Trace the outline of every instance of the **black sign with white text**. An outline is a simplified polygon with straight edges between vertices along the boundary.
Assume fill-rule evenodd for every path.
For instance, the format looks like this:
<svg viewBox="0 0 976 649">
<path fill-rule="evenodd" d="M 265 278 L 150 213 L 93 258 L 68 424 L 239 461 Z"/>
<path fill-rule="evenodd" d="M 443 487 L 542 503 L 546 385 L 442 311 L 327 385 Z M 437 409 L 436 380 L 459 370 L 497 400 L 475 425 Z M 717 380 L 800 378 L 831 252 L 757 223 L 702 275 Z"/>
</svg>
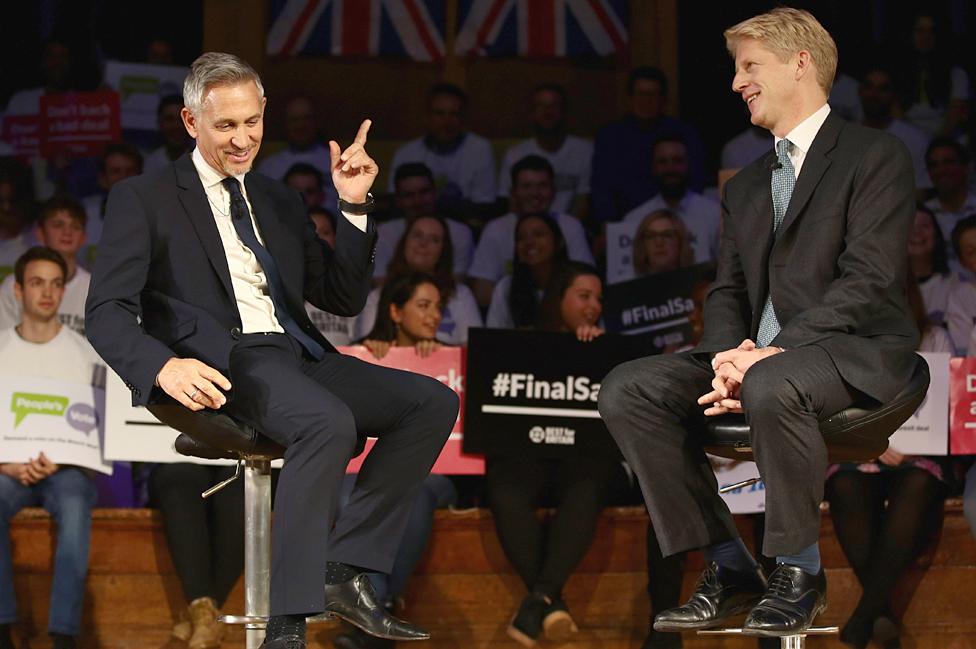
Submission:
<svg viewBox="0 0 976 649">
<path fill-rule="evenodd" d="M 492 455 L 528 454 L 537 457 L 565 457 L 571 454 L 583 453 L 603 456 L 619 454 L 597 411 L 597 401 L 601 382 L 608 372 L 622 362 L 654 353 L 647 336 L 623 336 L 606 334 L 590 342 L 579 342 L 573 334 L 534 331 L 478 328 L 470 330 L 466 373 L 468 377 L 464 418 L 465 425 L 464 452 Z"/>
</svg>

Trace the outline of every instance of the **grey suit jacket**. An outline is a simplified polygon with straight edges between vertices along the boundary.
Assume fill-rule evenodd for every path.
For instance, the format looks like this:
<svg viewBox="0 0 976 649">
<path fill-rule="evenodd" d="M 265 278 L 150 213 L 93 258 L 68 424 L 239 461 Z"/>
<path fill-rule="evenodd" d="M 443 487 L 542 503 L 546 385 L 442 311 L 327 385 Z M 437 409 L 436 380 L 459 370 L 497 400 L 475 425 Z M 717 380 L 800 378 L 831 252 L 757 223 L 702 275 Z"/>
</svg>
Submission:
<svg viewBox="0 0 976 649">
<path fill-rule="evenodd" d="M 816 136 L 802 166 L 784 220 L 774 237 L 771 176 L 776 157 L 772 152 L 743 169 L 726 183 L 723 199 L 723 228 L 716 277 L 705 302 L 705 332 L 695 351 L 713 353 L 736 347 L 745 338 L 755 339 L 766 295 L 770 294 L 782 330 L 771 344 L 789 349 L 814 344 L 826 350 L 847 383 L 881 402 L 893 398 L 911 377 L 919 334 L 905 297 L 908 234 L 914 217 L 914 173 L 907 149 L 897 138 L 880 131 L 845 122 L 832 111 Z"/>
</svg>

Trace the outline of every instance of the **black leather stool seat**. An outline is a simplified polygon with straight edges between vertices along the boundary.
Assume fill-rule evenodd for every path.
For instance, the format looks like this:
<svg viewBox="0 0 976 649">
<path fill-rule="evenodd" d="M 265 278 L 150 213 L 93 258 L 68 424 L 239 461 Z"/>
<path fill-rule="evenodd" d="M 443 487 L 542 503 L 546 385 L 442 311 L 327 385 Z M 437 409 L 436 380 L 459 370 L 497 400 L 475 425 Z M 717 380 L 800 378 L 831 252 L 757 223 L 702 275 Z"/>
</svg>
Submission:
<svg viewBox="0 0 976 649">
<path fill-rule="evenodd" d="M 929 384 L 929 373 L 926 361 L 916 354 L 916 365 L 910 381 L 891 402 L 869 406 L 853 406 L 820 421 L 820 429 L 825 439 L 830 462 L 865 461 L 876 458 L 887 449 L 888 439 L 916 410 L 925 398 Z M 697 433 L 701 436 L 703 448 L 711 454 L 737 460 L 752 460 L 749 431 L 744 414 L 729 414 L 708 419 Z"/>
<path fill-rule="evenodd" d="M 283 457 L 285 449 L 251 427 L 240 423 L 223 413 L 209 409 L 195 412 L 179 404 L 156 404 L 147 406 L 148 410 L 163 423 L 180 432 L 175 442 L 176 451 L 183 455 L 208 459 L 256 459 L 271 460 Z"/>
</svg>

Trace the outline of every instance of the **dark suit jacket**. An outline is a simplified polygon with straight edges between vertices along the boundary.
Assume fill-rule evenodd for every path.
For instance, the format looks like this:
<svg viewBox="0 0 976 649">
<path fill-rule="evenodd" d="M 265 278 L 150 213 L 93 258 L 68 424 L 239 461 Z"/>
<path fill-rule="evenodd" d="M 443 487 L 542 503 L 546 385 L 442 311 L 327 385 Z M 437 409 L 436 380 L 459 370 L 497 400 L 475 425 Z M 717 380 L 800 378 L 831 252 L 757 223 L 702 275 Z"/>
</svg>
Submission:
<svg viewBox="0 0 976 649">
<path fill-rule="evenodd" d="M 770 344 L 788 349 L 813 344 L 825 349 L 846 382 L 879 401 L 892 399 L 911 377 L 919 334 L 905 297 L 907 239 L 914 215 L 914 173 L 907 149 L 898 139 L 884 132 L 845 122 L 832 111 L 816 136 L 802 166 L 784 219 L 774 238 L 770 172 L 777 158 L 773 152 L 743 169 L 726 183 L 723 200 L 723 230 L 716 277 L 704 305 L 705 333 L 695 352 L 716 352 L 733 348 L 746 338 L 755 339 L 766 296 L 769 292 L 782 330 Z"/>
<path fill-rule="evenodd" d="M 209 202 L 189 153 L 160 171 L 119 182 L 109 194 L 103 230 L 86 305 L 86 334 L 99 354 L 122 377 L 132 392 L 134 405 L 148 404 L 163 395 L 153 382 L 163 364 L 173 356 L 199 359 L 227 375 L 231 350 L 241 334 L 241 323 L 224 251 Z M 286 292 L 285 298 L 292 318 L 330 353 L 335 351 L 308 319 L 302 300 L 337 315 L 352 316 L 360 313 L 369 291 L 376 234 L 371 219 L 365 234 L 344 218 L 338 219 L 335 251 L 317 238 L 299 195 L 279 182 L 251 171 L 244 177 L 247 194 L 264 243 L 276 261 Z"/>
</svg>

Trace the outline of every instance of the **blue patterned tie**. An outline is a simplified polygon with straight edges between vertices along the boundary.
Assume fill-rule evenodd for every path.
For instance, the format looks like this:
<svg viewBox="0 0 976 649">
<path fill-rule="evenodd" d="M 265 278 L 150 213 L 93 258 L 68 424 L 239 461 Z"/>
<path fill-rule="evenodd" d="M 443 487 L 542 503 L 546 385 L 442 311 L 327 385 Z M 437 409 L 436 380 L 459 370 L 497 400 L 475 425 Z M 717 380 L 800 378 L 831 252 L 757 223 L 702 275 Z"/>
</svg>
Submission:
<svg viewBox="0 0 976 649">
<path fill-rule="evenodd" d="M 788 140 L 782 139 L 776 144 L 778 167 L 772 170 L 771 185 L 774 214 L 774 237 L 785 216 L 796 181 L 795 169 L 788 155 L 792 143 Z M 781 330 L 771 301 L 771 297 L 768 293 L 760 320 L 756 343 L 759 348 L 768 346 Z"/>
<path fill-rule="evenodd" d="M 274 259 L 256 237 L 249 210 L 238 180 L 233 177 L 226 177 L 221 182 L 230 194 L 232 223 L 245 246 L 253 252 L 261 266 L 267 280 L 268 292 L 274 306 L 275 316 L 283 329 L 305 348 L 308 353 L 317 360 L 321 360 L 325 352 L 322 346 L 304 332 L 291 316 L 284 300 L 285 290 Z"/>
</svg>

